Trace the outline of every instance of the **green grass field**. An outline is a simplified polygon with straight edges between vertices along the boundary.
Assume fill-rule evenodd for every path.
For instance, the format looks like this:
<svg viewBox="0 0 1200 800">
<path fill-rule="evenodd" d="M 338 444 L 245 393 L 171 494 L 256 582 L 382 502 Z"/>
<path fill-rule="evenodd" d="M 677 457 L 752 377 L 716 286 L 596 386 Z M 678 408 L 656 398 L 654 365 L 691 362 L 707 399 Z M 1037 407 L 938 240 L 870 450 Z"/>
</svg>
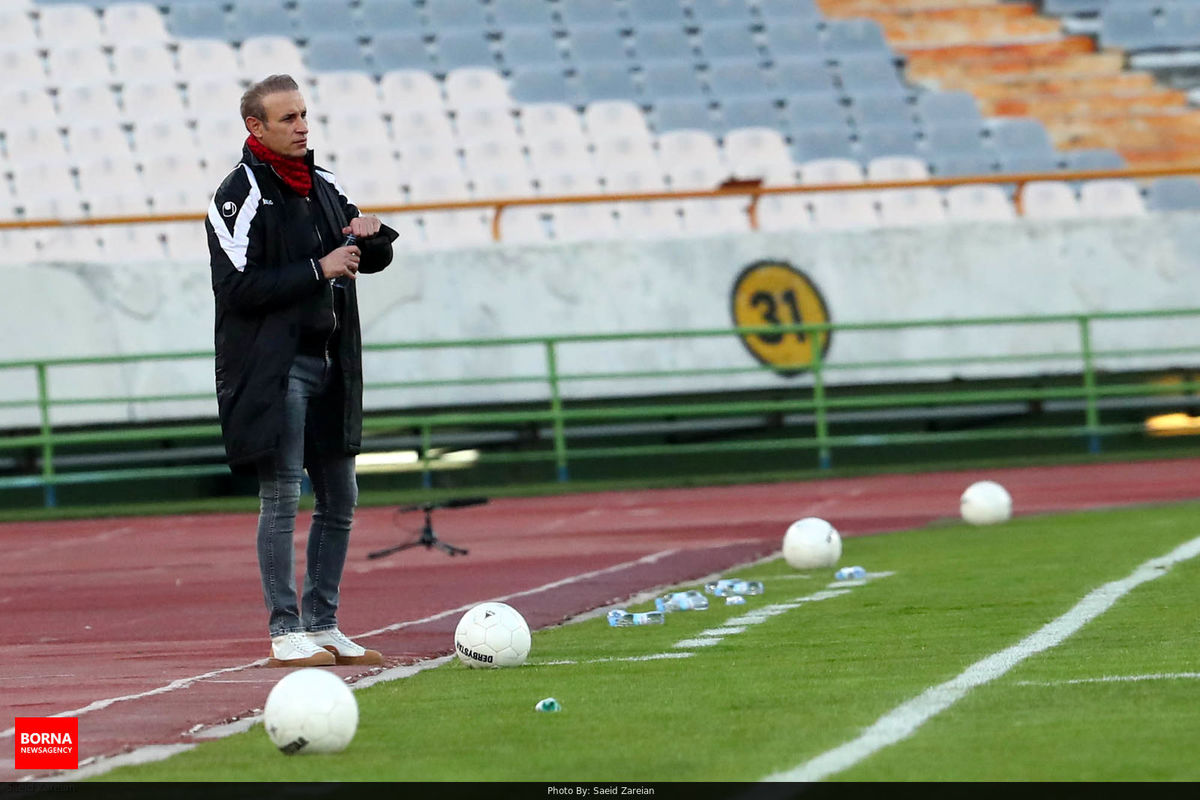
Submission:
<svg viewBox="0 0 1200 800">
<path fill-rule="evenodd" d="M 285 756 L 274 750 L 261 726 L 154 764 L 112 770 L 101 781 L 439 781 L 628 782 L 753 781 L 796 766 L 848 741 L 896 707 L 1042 628 L 1102 584 L 1126 578 L 1140 565 L 1200 535 L 1200 503 L 1168 507 L 1021 518 L 990 528 L 944 525 L 894 534 L 845 540 L 841 565 L 862 564 L 872 573 L 891 572 L 834 597 L 797 604 L 711 646 L 676 648 L 674 644 L 748 612 L 819 593 L 831 582 L 833 569 L 798 574 L 779 559 L 730 573 L 764 580 L 767 592 L 739 607 L 715 603 L 706 611 L 673 613 L 662 626 L 611 628 L 599 617 L 535 633 L 528 664 L 508 670 L 471 670 L 456 662 L 357 692 L 361 724 L 348 750 L 334 756 Z M 995 680 L 978 687 L 904 739 L 829 777 L 832 781 L 1200 781 L 1200 715 L 1196 715 L 1197 677 L 1116 678 L 1200 674 L 1200 558 L 1185 560 L 1135 589 L 1059 645 L 1029 657 Z M 563 705 L 559 713 L 536 713 L 534 703 L 551 695 Z M 635 661 L 620 658 L 691 651 L 692 657 Z"/>
</svg>

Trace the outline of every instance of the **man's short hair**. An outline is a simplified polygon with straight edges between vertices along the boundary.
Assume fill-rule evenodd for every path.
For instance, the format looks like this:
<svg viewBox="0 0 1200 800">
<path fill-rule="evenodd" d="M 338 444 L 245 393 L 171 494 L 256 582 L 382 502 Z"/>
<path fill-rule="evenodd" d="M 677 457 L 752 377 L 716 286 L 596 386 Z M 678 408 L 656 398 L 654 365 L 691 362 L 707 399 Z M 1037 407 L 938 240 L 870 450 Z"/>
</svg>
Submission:
<svg viewBox="0 0 1200 800">
<path fill-rule="evenodd" d="M 251 85 L 243 95 L 240 104 L 240 111 L 242 120 L 251 117 L 267 122 L 264 118 L 266 113 L 263 99 L 268 95 L 279 92 L 299 91 L 299 87 L 295 80 L 288 74 L 276 74 L 267 77 L 260 81 Z"/>
</svg>

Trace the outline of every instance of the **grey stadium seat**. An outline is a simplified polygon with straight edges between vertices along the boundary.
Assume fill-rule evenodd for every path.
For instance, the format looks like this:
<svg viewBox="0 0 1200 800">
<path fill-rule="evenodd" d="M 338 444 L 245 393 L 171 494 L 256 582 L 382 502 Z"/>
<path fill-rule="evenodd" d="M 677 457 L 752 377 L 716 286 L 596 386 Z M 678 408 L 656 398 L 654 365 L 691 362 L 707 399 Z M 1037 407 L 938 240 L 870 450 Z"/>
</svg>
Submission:
<svg viewBox="0 0 1200 800">
<path fill-rule="evenodd" d="M 817 21 L 821 19 L 822 13 L 813 0 L 758 0 L 757 7 L 759 16 L 770 25 L 778 21 L 800 19 Z"/>
<path fill-rule="evenodd" d="M 1036 119 L 1024 117 L 993 118 L 990 122 L 991 139 L 998 151 L 1022 151 L 1034 153 L 1055 153 L 1054 146 L 1043 123 Z"/>
<path fill-rule="evenodd" d="M 899 155 L 921 155 L 917 143 L 913 128 L 908 125 L 876 125 L 859 127 L 857 131 L 858 147 L 862 160 L 866 161 L 880 156 Z"/>
<path fill-rule="evenodd" d="M 373 37 L 371 51 L 375 72 L 381 74 L 390 70 L 407 69 L 432 69 L 433 65 L 432 59 L 422 35 L 418 32 L 402 30 L 381 31 Z"/>
<path fill-rule="evenodd" d="M 256 0 L 243 0 L 232 7 L 229 19 L 229 38 L 239 41 L 256 36 L 292 35 L 293 27 L 288 14 L 285 10 L 282 2 L 260 2 Z"/>
<path fill-rule="evenodd" d="M 693 98 L 697 99 L 705 97 L 704 85 L 694 64 L 690 61 L 657 61 L 645 63 L 642 68 L 642 92 L 652 102 L 664 98 Z"/>
<path fill-rule="evenodd" d="M 307 38 L 320 34 L 331 34 L 338 33 L 349 34 L 358 32 L 360 24 L 357 13 L 348 0 L 307 0 L 296 5 L 295 31 L 300 38 Z"/>
<path fill-rule="evenodd" d="M 627 44 L 618 25 L 607 23 L 572 26 L 568 31 L 567 47 L 570 59 L 577 62 L 611 62 L 628 57 Z"/>
<path fill-rule="evenodd" d="M 435 31 L 448 31 L 457 29 L 472 30 L 482 30 L 489 27 L 485 6 L 478 0 L 425 0 L 424 9 L 430 27 Z M 393 0 L 398 3 L 409 2 L 411 0 Z"/>
<path fill-rule="evenodd" d="M 1062 169 L 1062 158 L 1057 154 L 1052 152 L 1026 151 L 997 151 L 996 156 L 1000 171 L 1004 173 L 1031 173 L 1054 172 Z"/>
<path fill-rule="evenodd" d="M 868 93 L 855 95 L 851 98 L 850 115 L 857 125 L 887 124 L 913 124 L 912 112 L 914 107 L 903 96 L 892 93 Z"/>
<path fill-rule="evenodd" d="M 719 110 L 725 129 L 743 127 L 768 127 L 777 129 L 781 127 L 781 111 L 772 98 L 764 96 L 731 96 L 721 100 Z"/>
<path fill-rule="evenodd" d="M 694 58 L 694 50 L 689 38 L 681 25 L 675 24 L 649 24 L 637 26 L 634 33 L 634 51 L 638 60 L 644 63 L 653 60 L 677 60 Z"/>
<path fill-rule="evenodd" d="M 441 32 L 435 37 L 433 48 L 439 65 L 443 72 L 464 67 L 494 67 L 497 63 L 486 33 L 481 29 L 464 27 L 459 29 L 448 29 Z"/>
<path fill-rule="evenodd" d="M 643 23 L 664 22 L 669 22 L 681 25 L 685 22 L 683 7 L 679 0 L 628 0 L 628 17 L 636 26 Z"/>
<path fill-rule="evenodd" d="M 514 99 L 522 103 L 547 102 L 560 102 L 575 103 L 578 99 L 576 89 L 571 85 L 562 69 L 558 67 L 539 66 L 515 68 L 510 78 L 510 91 Z"/>
<path fill-rule="evenodd" d="M 790 58 L 776 62 L 772 71 L 775 84 L 784 95 L 808 93 L 829 93 L 835 91 L 834 72 L 826 66 L 821 56 L 800 58 Z"/>
<path fill-rule="evenodd" d="M 785 97 L 784 126 L 794 132 L 802 129 L 841 126 L 847 125 L 847 109 L 834 94 L 804 94 Z"/>
<path fill-rule="evenodd" d="M 702 25 L 711 22 L 726 21 L 743 23 L 749 25 L 752 21 L 750 2 L 746 0 L 692 0 L 691 9 L 691 16 Z"/>
<path fill-rule="evenodd" d="M 930 123 L 945 121 L 979 121 L 982 117 L 976 98 L 969 92 L 961 90 L 950 90 L 948 91 L 925 91 L 918 94 L 915 102 L 916 112 L 923 122 Z"/>
<path fill-rule="evenodd" d="M 868 18 L 851 18 L 843 19 L 827 20 L 822 43 L 824 52 L 833 57 L 860 54 L 892 54 L 891 48 L 886 41 L 880 24 Z"/>
<path fill-rule="evenodd" d="M 615 63 L 597 63 L 581 65 L 577 72 L 577 78 L 584 98 L 588 101 L 603 99 L 621 99 L 632 100 L 638 97 L 639 93 L 630 70 L 624 62 Z"/>
<path fill-rule="evenodd" d="M 404 30 L 422 33 L 423 22 L 415 6 L 406 0 L 362 0 L 359 11 L 360 31 L 370 37 L 386 31 Z"/>
<path fill-rule="evenodd" d="M 926 152 L 931 156 L 969 155 L 984 153 L 986 146 L 983 137 L 983 124 L 956 122 L 947 122 L 938 124 L 926 125 L 924 131 Z"/>
<path fill-rule="evenodd" d="M 819 57 L 824 60 L 819 31 L 815 23 L 808 19 L 789 19 L 775 22 L 768 26 L 765 31 L 766 49 L 771 58 L 777 60 L 783 58 L 796 56 L 803 57 Z"/>
<path fill-rule="evenodd" d="M 751 61 L 736 60 L 710 63 L 704 77 L 711 92 L 719 98 L 738 96 L 778 96 L 780 92 L 764 70 Z"/>
<path fill-rule="evenodd" d="M 1108 148 L 1082 148 L 1084 149 L 1067 150 L 1062 153 L 1067 170 L 1105 170 L 1120 169 L 1126 166 L 1125 160 L 1118 151 Z"/>
<path fill-rule="evenodd" d="M 1146 201 L 1148 209 L 1154 211 L 1189 210 L 1200 209 L 1200 182 L 1195 178 L 1182 176 L 1158 178 L 1148 186 Z"/>
<path fill-rule="evenodd" d="M 538 65 L 563 65 L 562 54 L 552 30 L 547 26 L 536 26 L 523 25 L 506 28 L 499 43 L 500 58 L 507 67 Z"/>
<path fill-rule="evenodd" d="M 490 10 L 493 29 L 503 31 L 513 25 L 550 25 L 552 21 L 551 16 L 552 6 L 542 0 L 492 0 Z"/>
<path fill-rule="evenodd" d="M 929 156 L 928 160 L 933 174 L 940 177 L 978 175 L 986 175 L 996 172 L 996 165 L 993 156 L 982 152 L 972 154 L 966 153 L 943 155 L 938 154 Z"/>
<path fill-rule="evenodd" d="M 226 39 L 229 32 L 225 13 L 221 6 L 213 4 L 188 3 L 173 5 L 166 19 L 167 27 L 171 34 L 178 38 L 205 38 Z"/>
<path fill-rule="evenodd" d="M 613 25 L 621 25 L 622 21 L 620 17 L 618 4 L 609 0 L 561 0 L 558 4 L 559 15 L 563 23 L 569 27 L 581 24 L 596 24 L 601 23 Z M 544 5 L 546 0 L 540 0 Z"/>
<path fill-rule="evenodd" d="M 368 69 L 368 62 L 356 34 L 334 32 L 313 35 L 309 36 L 304 52 L 305 65 L 312 71 L 329 71 L 348 70 L 363 71 Z"/>
<path fill-rule="evenodd" d="M 745 23 L 727 23 L 704 24 L 699 31 L 699 45 L 701 53 L 706 60 L 713 61 L 723 59 L 743 59 L 756 62 L 762 57 L 759 48 L 752 32 Z"/>
<path fill-rule="evenodd" d="M 693 129 L 716 133 L 723 128 L 709 107 L 708 101 L 703 99 L 666 98 L 656 102 L 650 115 L 656 131 L 661 133 L 667 130 Z"/>
<path fill-rule="evenodd" d="M 840 59 L 836 69 L 836 74 L 845 94 L 853 94 L 859 92 L 882 92 L 886 91 L 901 92 L 906 91 L 895 65 L 891 58 L 885 54 L 861 55 Z"/>
<path fill-rule="evenodd" d="M 847 129 L 844 125 L 823 127 L 814 127 L 793 131 L 792 140 L 790 149 L 794 160 L 798 163 L 821 158 L 842 158 L 857 159 L 857 153 L 853 143 L 849 137 Z"/>
</svg>

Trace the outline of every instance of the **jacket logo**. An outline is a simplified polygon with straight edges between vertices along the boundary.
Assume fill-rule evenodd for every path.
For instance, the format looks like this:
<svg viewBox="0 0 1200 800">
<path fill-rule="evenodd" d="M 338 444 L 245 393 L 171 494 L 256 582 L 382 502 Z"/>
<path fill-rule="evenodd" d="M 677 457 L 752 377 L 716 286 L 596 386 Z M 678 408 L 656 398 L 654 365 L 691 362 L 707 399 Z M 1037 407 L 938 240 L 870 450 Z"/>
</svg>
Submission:
<svg viewBox="0 0 1200 800">
<path fill-rule="evenodd" d="M 231 201 L 226 201 L 222 206 L 221 211 L 222 215 L 227 218 L 235 215 L 237 211 L 237 205 Z"/>
<path fill-rule="evenodd" d="M 262 205 L 274 205 L 273 200 L 265 198 L 264 197 L 261 201 Z"/>
</svg>

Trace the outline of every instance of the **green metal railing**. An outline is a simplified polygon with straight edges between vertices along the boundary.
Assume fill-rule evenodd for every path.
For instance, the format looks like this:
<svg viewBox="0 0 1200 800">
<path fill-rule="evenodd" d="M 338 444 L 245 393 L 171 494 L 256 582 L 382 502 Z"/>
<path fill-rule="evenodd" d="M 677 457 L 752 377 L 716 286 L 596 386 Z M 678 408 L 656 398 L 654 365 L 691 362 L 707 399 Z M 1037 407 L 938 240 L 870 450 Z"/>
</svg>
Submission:
<svg viewBox="0 0 1200 800">
<path fill-rule="evenodd" d="M 1047 438 L 1078 438 L 1090 452 L 1099 452 L 1103 437 L 1141 431 L 1143 422 L 1105 422 L 1101 414 L 1104 401 L 1132 402 L 1149 397 L 1177 398 L 1200 389 L 1200 384 L 1181 380 L 1166 386 L 1149 378 L 1103 381 L 1102 377 L 1119 369 L 1099 370 L 1097 363 L 1172 358 L 1172 368 L 1200 367 L 1200 343 L 1170 343 L 1167 336 L 1155 336 L 1162 346 L 1095 349 L 1096 324 L 1129 321 L 1152 323 L 1181 318 L 1200 319 L 1200 308 L 1150 311 L 744 327 L 574 335 L 403 342 L 365 345 L 368 354 L 441 349 L 542 348 L 545 371 L 518 375 L 464 375 L 448 379 L 382 380 L 366 384 L 366 392 L 520 384 L 536 386 L 541 399 L 518 403 L 466 406 L 398 413 L 369 413 L 364 420 L 364 446 L 404 430 L 418 439 L 419 468 L 428 487 L 435 465 L 430 453 L 451 432 L 509 431 L 530 425 L 549 428 L 548 446 L 502 451 L 481 449 L 478 463 L 549 462 L 558 481 L 570 480 L 570 463 L 585 459 L 624 458 L 671 454 L 813 450 L 817 467 L 830 468 L 835 451 L 846 448 Z M 63 468 L 64 451 L 83 446 L 122 449 L 164 441 L 220 443 L 212 394 L 196 393 L 78 397 L 55 396 L 51 390 L 51 374 L 77 367 L 118 367 L 134 363 L 212 359 L 210 350 L 117 356 L 39 359 L 0 363 L 0 377 L 31 369 L 35 375 L 36 397 L 0 400 L 0 409 L 35 408 L 38 423 L 0 436 L 0 454 L 16 453 L 25 464 L 0 475 L 0 488 L 42 487 L 46 505 L 56 503 L 56 485 L 222 474 L 227 470 L 217 457 L 206 463 L 136 466 L 133 459 L 104 469 Z M 831 335 L 835 343 L 827 360 L 816 346 L 805 378 L 780 378 L 777 385 L 754 396 L 705 389 L 675 395 L 662 389 L 667 381 L 681 378 L 708 379 L 775 371 L 779 367 L 761 364 L 739 367 L 563 372 L 562 352 L 578 345 L 598 346 L 661 340 L 782 334 Z M 903 330 L 932 329 L 950 336 L 967 327 L 1022 326 L 1031 331 L 1062 325 L 1075 327 L 1076 347 L 1028 353 L 985 352 L 924 358 L 846 361 L 836 357 L 838 338 L 851 335 L 884 336 Z M 841 417 L 868 410 L 885 415 L 911 409 L 1071 401 L 1083 412 L 1067 423 L 944 431 L 847 432 Z M 649 441 L 589 444 L 582 426 L 614 431 L 636 423 L 714 420 L 785 414 L 804 415 L 803 434 L 684 443 Z M 55 424 L 54 411 L 60 408 L 163 403 L 212 400 L 213 421 L 133 423 Z M 915 369 L 985 366 L 1003 369 L 1017 385 L 987 386 L 985 381 L 962 381 L 961 387 L 925 386 L 902 376 Z M 587 393 L 586 388 L 602 380 L 623 380 L 638 387 L 619 398 Z M 848 391 L 836 376 L 866 370 L 875 375 L 868 391 Z M 1045 385 L 1037 366 L 1053 362 L 1059 385 Z"/>
</svg>

